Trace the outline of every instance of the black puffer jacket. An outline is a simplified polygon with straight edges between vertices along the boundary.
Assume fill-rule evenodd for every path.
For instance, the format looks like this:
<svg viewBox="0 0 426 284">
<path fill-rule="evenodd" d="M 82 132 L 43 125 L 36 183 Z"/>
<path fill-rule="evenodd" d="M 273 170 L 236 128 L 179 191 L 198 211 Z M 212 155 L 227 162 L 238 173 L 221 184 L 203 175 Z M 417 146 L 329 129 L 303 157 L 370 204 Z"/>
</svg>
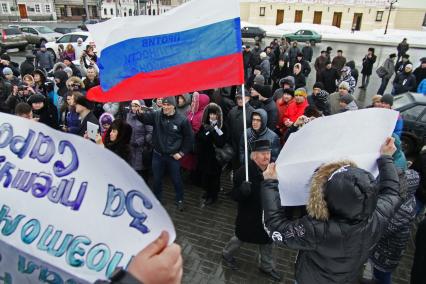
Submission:
<svg viewBox="0 0 426 284">
<path fill-rule="evenodd" d="M 411 226 L 416 214 L 416 203 L 414 195 L 419 185 L 419 176 L 417 172 L 413 170 L 409 170 L 400 173 L 401 194 L 403 197 L 403 202 L 389 222 L 382 237 L 370 254 L 370 259 L 376 269 L 391 272 L 397 267 L 410 237 Z"/>
<path fill-rule="evenodd" d="M 290 248 L 300 250 L 296 265 L 296 279 L 299 284 L 308 284 L 315 283 L 320 284 L 343 283 L 348 284 L 355 283 L 362 267 L 368 258 L 369 252 L 379 239 L 395 209 L 399 207 L 401 203 L 398 175 L 391 156 L 383 156 L 377 160 L 380 176 L 377 184 L 371 175 L 347 161 L 331 164 L 320 168 L 313 177 L 310 196 L 307 206 L 308 215 L 293 221 L 287 220 L 281 209 L 281 204 L 277 180 L 264 180 L 261 191 L 264 214 L 264 223 L 270 237 L 276 242 L 282 243 Z M 345 174 L 348 163 L 354 174 Z M 346 181 L 341 177 L 346 175 Z"/>
<path fill-rule="evenodd" d="M 157 111 L 152 111 L 139 115 L 139 119 L 142 123 L 153 126 L 153 140 L 154 150 L 160 154 L 165 155 L 173 155 L 179 152 L 182 156 L 192 151 L 194 142 L 194 136 L 190 125 L 187 118 L 175 112 L 173 115 L 169 116 L 164 115 L 162 110 Z"/>
</svg>

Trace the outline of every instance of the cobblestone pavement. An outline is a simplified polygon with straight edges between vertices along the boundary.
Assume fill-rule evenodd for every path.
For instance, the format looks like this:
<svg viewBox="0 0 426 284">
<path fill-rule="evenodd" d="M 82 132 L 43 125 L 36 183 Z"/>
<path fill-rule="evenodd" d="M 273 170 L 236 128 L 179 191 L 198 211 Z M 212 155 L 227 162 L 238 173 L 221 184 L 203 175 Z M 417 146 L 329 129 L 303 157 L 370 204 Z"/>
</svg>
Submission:
<svg viewBox="0 0 426 284">
<path fill-rule="evenodd" d="M 240 269 L 236 271 L 231 270 L 222 265 L 221 253 L 223 248 L 234 233 L 234 226 L 237 205 L 225 192 L 231 189 L 229 173 L 225 173 L 222 177 L 223 190 L 220 194 L 218 202 L 210 207 L 201 208 L 201 196 L 203 192 L 201 188 L 189 185 L 185 181 L 185 212 L 179 212 L 174 203 L 174 190 L 170 181 L 166 181 L 163 195 L 165 199 L 165 207 L 173 220 L 177 233 L 177 243 L 181 245 L 184 259 L 184 272 L 183 283 L 276 283 L 269 280 L 268 276 L 261 274 L 257 267 L 257 245 L 244 244 L 236 257 Z M 294 264 L 297 251 L 275 246 L 273 251 L 277 269 L 283 276 L 281 283 L 294 283 Z M 408 284 L 413 256 L 413 245 L 411 241 L 408 248 L 397 270 L 394 274 L 393 280 L 395 284 Z"/>
</svg>

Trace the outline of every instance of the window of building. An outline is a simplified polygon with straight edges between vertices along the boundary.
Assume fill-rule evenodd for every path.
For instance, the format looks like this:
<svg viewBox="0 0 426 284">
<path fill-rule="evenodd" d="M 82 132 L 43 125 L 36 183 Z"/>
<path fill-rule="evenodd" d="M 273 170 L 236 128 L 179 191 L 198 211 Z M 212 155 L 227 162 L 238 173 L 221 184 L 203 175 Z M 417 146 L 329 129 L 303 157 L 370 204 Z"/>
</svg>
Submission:
<svg viewBox="0 0 426 284">
<path fill-rule="evenodd" d="M 46 4 L 45 7 L 45 12 L 47 13 L 51 13 L 51 8 L 50 4 Z"/>
<path fill-rule="evenodd" d="M 260 7 L 260 14 L 258 15 L 262 16 L 265 16 L 265 7 Z"/>
<path fill-rule="evenodd" d="M 3 3 L 1 4 L 2 8 L 2 12 L 4 13 L 8 13 L 9 12 L 7 3 Z"/>
<path fill-rule="evenodd" d="M 104 15 L 108 15 L 108 11 L 105 7 L 104 10 Z"/>
<path fill-rule="evenodd" d="M 35 4 L 34 9 L 35 7 L 35 12 L 38 13 L 42 12 L 41 11 L 41 9 L 40 4 Z"/>
<path fill-rule="evenodd" d="M 154 17 L 156 14 L 156 10 L 154 8 L 153 13 Z"/>
<path fill-rule="evenodd" d="M 113 14 L 114 16 L 114 11 L 112 7 L 110 10 L 112 16 Z"/>
<path fill-rule="evenodd" d="M 382 11 L 377 11 L 376 15 L 376 19 L 375 20 L 379 22 L 380 22 L 382 21 L 384 12 Z"/>
<path fill-rule="evenodd" d="M 124 13 L 124 17 L 127 17 L 127 13 L 125 11 Z"/>
<path fill-rule="evenodd" d="M 424 18 L 423 22 L 423 26 L 426 27 L 426 12 Z"/>
<path fill-rule="evenodd" d="M 132 9 L 129 9 L 129 16 L 132 16 L 133 14 Z"/>
</svg>

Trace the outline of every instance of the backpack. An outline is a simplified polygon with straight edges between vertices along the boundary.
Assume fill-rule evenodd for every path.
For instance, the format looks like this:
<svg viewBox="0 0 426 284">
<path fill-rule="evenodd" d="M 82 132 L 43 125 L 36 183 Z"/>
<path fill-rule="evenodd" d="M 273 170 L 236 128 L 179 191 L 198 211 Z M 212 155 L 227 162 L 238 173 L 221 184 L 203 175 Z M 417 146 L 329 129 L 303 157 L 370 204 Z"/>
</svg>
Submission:
<svg viewBox="0 0 426 284">
<path fill-rule="evenodd" d="M 387 73 L 386 69 L 382 66 L 378 67 L 376 70 L 376 74 L 377 74 L 379 78 L 383 78 Z"/>
</svg>

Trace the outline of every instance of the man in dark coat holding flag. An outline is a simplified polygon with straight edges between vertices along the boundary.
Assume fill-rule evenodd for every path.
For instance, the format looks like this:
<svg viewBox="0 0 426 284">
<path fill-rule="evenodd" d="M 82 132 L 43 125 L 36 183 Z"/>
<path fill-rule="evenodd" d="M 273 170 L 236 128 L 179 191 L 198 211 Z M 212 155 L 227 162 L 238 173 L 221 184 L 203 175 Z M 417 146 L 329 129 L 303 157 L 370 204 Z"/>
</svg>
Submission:
<svg viewBox="0 0 426 284">
<path fill-rule="evenodd" d="M 249 178 L 250 182 L 246 182 L 245 169 L 244 165 L 234 174 L 234 184 L 232 192 L 233 197 L 238 203 L 238 210 L 235 229 L 235 234 L 226 245 L 223 251 L 223 263 L 230 268 L 234 270 L 238 269 L 234 255 L 244 242 L 258 244 L 260 256 L 259 269 L 262 273 L 269 275 L 274 281 L 280 281 L 281 277 L 274 269 L 274 263 L 272 257 L 272 242 L 266 233 L 262 221 L 262 209 L 260 196 L 261 183 L 263 180 L 263 173 L 271 159 L 271 144 L 269 140 L 256 140 L 250 144 L 252 150 L 248 164 Z"/>
</svg>

